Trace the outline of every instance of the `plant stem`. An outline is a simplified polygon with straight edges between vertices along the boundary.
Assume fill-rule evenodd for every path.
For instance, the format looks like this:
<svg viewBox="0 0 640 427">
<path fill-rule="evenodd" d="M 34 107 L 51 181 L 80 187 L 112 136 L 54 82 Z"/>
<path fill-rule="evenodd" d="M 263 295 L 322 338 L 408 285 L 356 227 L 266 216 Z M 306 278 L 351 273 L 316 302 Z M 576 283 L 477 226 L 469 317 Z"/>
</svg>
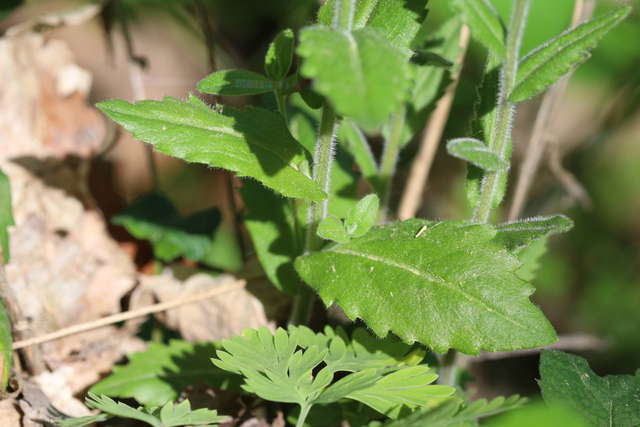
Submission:
<svg viewBox="0 0 640 427">
<path fill-rule="evenodd" d="M 311 404 L 306 403 L 302 405 L 301 404 L 301 408 L 297 423 L 296 422 L 296 427 L 303 427 L 307 416 L 310 410 L 313 405 Z"/>
<path fill-rule="evenodd" d="M 335 150 L 335 137 L 337 126 L 337 120 L 334 108 L 326 101 L 323 109 L 314 156 L 313 180 L 328 194 L 330 189 L 331 172 Z M 327 216 L 328 206 L 328 198 L 318 203 L 312 201 L 309 210 L 305 248 L 305 253 L 310 253 L 318 251 L 323 241 L 316 235 L 318 224 Z M 295 299 L 290 322 L 295 325 L 306 324 L 315 298 L 315 293 L 311 288 L 300 282 L 298 294 Z"/>
<path fill-rule="evenodd" d="M 459 367 L 458 360 L 460 356 L 456 350 L 452 349 L 447 353 L 440 358 L 439 376 L 437 382 L 441 385 L 445 385 L 455 387 L 457 375 L 458 367 Z"/>
<path fill-rule="evenodd" d="M 277 102 L 278 110 L 287 121 L 287 116 L 285 98 L 280 88 L 276 88 L 278 89 L 274 89 L 274 91 L 275 97 Z"/>
<path fill-rule="evenodd" d="M 519 56 L 519 50 L 530 0 L 516 0 L 514 4 L 506 41 L 506 58 L 500 73 L 500 91 L 496 108 L 497 112 L 495 127 L 489 142 L 489 148 L 498 153 L 504 160 L 508 161 L 511 149 L 510 143 L 513 117 L 515 113 L 515 104 L 507 101 L 515 85 Z M 487 223 L 496 198 L 501 200 L 504 195 L 504 181 L 507 171 L 499 172 L 486 172 L 481 186 L 479 198 L 473 216 L 473 222 Z"/>
<path fill-rule="evenodd" d="M 385 143 L 379 171 L 379 175 L 381 184 L 381 188 L 385 192 L 379 196 L 382 202 L 377 222 L 382 223 L 386 222 L 387 214 L 389 206 L 391 190 L 394 175 L 400 149 L 400 145 L 406 114 L 406 109 L 404 103 L 393 115 L 391 119 L 391 132 Z"/>
</svg>

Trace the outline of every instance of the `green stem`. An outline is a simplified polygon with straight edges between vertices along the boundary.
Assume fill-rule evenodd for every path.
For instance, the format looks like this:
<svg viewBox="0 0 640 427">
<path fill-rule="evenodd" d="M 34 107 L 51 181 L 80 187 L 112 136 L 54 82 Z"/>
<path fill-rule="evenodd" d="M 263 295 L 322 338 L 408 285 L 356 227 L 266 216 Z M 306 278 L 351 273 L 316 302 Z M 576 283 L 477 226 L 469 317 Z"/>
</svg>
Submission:
<svg viewBox="0 0 640 427">
<path fill-rule="evenodd" d="M 299 414 L 298 420 L 296 424 L 296 427 L 303 427 L 307 416 L 310 410 L 313 405 L 305 402 L 305 404 L 302 404 L 301 407 L 300 416 Z"/>
<path fill-rule="evenodd" d="M 314 156 L 313 180 L 329 195 L 331 176 L 331 172 L 335 150 L 335 138 L 337 123 L 335 111 L 329 103 L 325 102 L 322 114 Z M 309 213 L 305 246 L 305 253 L 310 253 L 318 251 L 322 245 L 322 241 L 316 234 L 318 224 L 327 216 L 328 208 L 328 198 L 319 203 L 311 202 Z M 305 284 L 301 283 L 294 303 L 291 320 L 294 325 L 306 324 L 316 295 L 313 290 Z"/>
<path fill-rule="evenodd" d="M 334 23 L 334 27 L 347 31 L 351 31 L 352 27 L 355 7 L 355 0 L 336 0 L 335 5 Z"/>
<path fill-rule="evenodd" d="M 406 114 L 406 109 L 404 105 L 392 116 L 391 123 L 391 132 L 385 143 L 384 149 L 379 170 L 380 183 L 380 187 L 384 192 L 380 196 L 382 202 L 377 222 L 380 223 L 385 223 L 389 206 L 392 183 L 398 158 Z"/>
<path fill-rule="evenodd" d="M 459 353 L 452 349 L 450 351 L 442 356 L 440 360 L 439 375 L 438 380 L 438 384 L 450 386 L 455 388 L 458 368 L 458 363 Z"/>
<path fill-rule="evenodd" d="M 497 104 L 496 124 L 489 143 L 489 147 L 500 154 L 508 163 L 511 149 L 511 138 L 512 122 L 515 111 L 515 103 L 509 102 L 508 99 L 514 87 L 518 68 L 519 48 L 526 21 L 526 17 L 530 0 L 516 0 L 513 9 L 506 42 L 506 59 L 500 73 L 500 92 Z M 497 198 L 500 202 L 504 194 L 504 180 L 508 171 L 486 172 L 481 186 L 479 198 L 473 216 L 473 222 L 487 223 Z"/>
<path fill-rule="evenodd" d="M 278 109 L 278 111 L 282 114 L 286 121 L 287 119 L 287 114 L 286 109 L 285 96 L 280 88 L 276 89 L 274 89 L 274 93 L 276 98 Z M 278 84 L 280 83 L 279 81 Z"/>
</svg>

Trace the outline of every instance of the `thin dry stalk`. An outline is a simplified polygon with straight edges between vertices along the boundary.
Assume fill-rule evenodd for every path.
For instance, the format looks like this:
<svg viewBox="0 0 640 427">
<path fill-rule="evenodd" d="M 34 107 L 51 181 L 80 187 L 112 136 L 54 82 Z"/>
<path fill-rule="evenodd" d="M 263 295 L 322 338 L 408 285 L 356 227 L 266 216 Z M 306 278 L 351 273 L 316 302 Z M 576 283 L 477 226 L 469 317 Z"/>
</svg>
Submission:
<svg viewBox="0 0 640 427">
<path fill-rule="evenodd" d="M 246 280 L 240 280 L 233 283 L 221 286 L 210 290 L 206 292 L 171 301 L 155 304 L 130 311 L 109 316 L 103 318 L 62 329 L 55 332 L 24 340 L 13 343 L 13 349 L 16 350 L 54 340 L 87 331 L 121 322 L 135 318 L 176 308 L 185 305 L 194 303 L 235 290 L 242 288 L 246 286 Z"/>
<path fill-rule="evenodd" d="M 520 217 L 524 208 L 528 193 L 539 166 L 547 140 L 546 133 L 547 125 L 557 101 L 562 95 L 574 70 L 563 76 L 552 86 L 546 91 L 539 109 L 520 170 L 513 201 L 508 214 L 508 221 L 513 221 Z M 592 15 L 596 0 L 576 0 L 571 24 L 572 28 L 589 19 Z"/>
<path fill-rule="evenodd" d="M 460 40 L 460 46 L 462 50 L 456 61 L 459 65 L 457 72 L 452 75 L 452 82 L 448 87 L 444 95 L 438 102 L 435 110 L 431 116 L 425 129 L 419 152 L 412 165 L 407 183 L 400 202 L 397 217 L 401 220 L 413 218 L 416 214 L 422 202 L 422 193 L 427 181 L 430 170 L 450 112 L 457 85 L 459 75 L 469 41 L 470 32 L 467 26 L 463 25 L 461 29 Z"/>
</svg>

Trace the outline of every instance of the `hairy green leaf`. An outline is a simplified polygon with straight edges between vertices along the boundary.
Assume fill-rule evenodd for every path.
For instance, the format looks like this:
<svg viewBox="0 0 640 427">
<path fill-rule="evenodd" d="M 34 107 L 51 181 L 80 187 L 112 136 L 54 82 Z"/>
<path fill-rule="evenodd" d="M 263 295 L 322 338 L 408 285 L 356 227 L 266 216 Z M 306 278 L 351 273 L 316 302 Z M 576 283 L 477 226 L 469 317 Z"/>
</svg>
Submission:
<svg viewBox="0 0 640 427">
<path fill-rule="evenodd" d="M 11 188 L 9 180 L 2 170 L 0 170 L 0 242 L 2 249 L 2 255 L 5 263 L 8 263 L 10 259 L 10 254 L 9 237 L 7 227 L 15 225 L 12 208 Z"/>
<path fill-rule="evenodd" d="M 320 222 L 317 229 L 317 235 L 325 240 L 329 240 L 340 243 L 345 243 L 349 241 L 351 237 L 350 236 L 345 229 L 345 226 L 342 221 L 337 217 L 333 215 L 329 215 Z"/>
<path fill-rule="evenodd" d="M 448 153 L 453 156 L 464 160 L 485 171 L 500 171 L 508 168 L 509 164 L 501 158 L 499 154 L 488 148 L 482 141 L 471 138 L 459 138 L 448 141 L 447 146 Z"/>
<path fill-rule="evenodd" d="M 274 41 L 270 45 L 265 60 L 265 71 L 270 78 L 277 81 L 281 80 L 287 75 L 292 63 L 294 44 L 294 35 L 292 29 L 285 29 L 277 35 Z"/>
<path fill-rule="evenodd" d="M 470 29 L 473 36 L 486 47 L 503 60 L 506 56 L 505 42 L 506 36 L 506 29 L 496 11 L 488 0 L 451 0 L 449 4 L 455 12 L 459 14 Z"/>
<path fill-rule="evenodd" d="M 218 95 L 256 95 L 270 92 L 274 90 L 274 84 L 271 79 L 259 74 L 250 71 L 242 70 L 223 70 L 211 74 L 199 82 L 197 88 L 200 92 Z"/>
<path fill-rule="evenodd" d="M 548 217 L 536 217 L 517 221 L 500 225 L 496 227 L 497 233 L 494 241 L 510 250 L 514 250 L 521 247 L 528 246 L 532 242 L 560 232 L 564 232 L 570 230 L 573 226 L 573 221 L 563 215 L 555 215 Z"/>
<path fill-rule="evenodd" d="M 247 212 L 244 218 L 244 222 L 251 236 L 256 253 L 265 272 L 270 281 L 279 289 L 290 294 L 296 294 L 300 280 L 293 266 L 293 261 L 301 252 L 301 243 L 296 231 L 295 222 L 298 215 L 294 211 L 296 201 L 284 198 L 265 188 L 258 182 L 246 180 L 240 190 Z"/>
<path fill-rule="evenodd" d="M 524 57 L 519 66 L 516 78 L 516 84 L 509 97 L 510 102 L 519 102 L 525 100 L 535 95 L 557 81 L 559 77 L 570 71 L 572 65 L 581 63 L 588 59 L 590 50 L 596 47 L 599 40 L 629 14 L 631 10 L 631 5 L 624 5 L 619 8 L 565 32 L 554 39 L 538 47 Z"/>
<path fill-rule="evenodd" d="M 379 200 L 376 194 L 369 194 L 360 200 L 349 212 L 345 220 L 344 227 L 349 235 L 353 237 L 362 237 L 372 227 L 377 217 L 379 206 Z"/>
<path fill-rule="evenodd" d="M 282 116 L 262 109 L 248 107 L 244 112 L 225 106 L 223 113 L 213 110 L 195 96 L 189 95 L 188 101 L 183 101 L 166 96 L 163 101 L 139 101 L 133 104 L 118 100 L 104 102 L 97 104 L 99 108 L 132 133 L 134 138 L 153 144 L 158 151 L 192 162 L 196 162 L 237 172 L 238 176 L 250 176 L 288 197 L 309 199 L 318 202 L 326 198 L 324 191 L 304 172 L 312 162 L 311 154 L 292 137 Z"/>
<path fill-rule="evenodd" d="M 361 317 L 378 336 L 386 336 L 390 330 L 406 342 L 419 341 L 441 354 L 451 347 L 468 354 L 478 354 L 482 348 L 492 351 L 540 347 L 555 342 L 556 336 L 554 330 L 539 309 L 528 300 L 534 288 L 515 274 L 521 264 L 516 257 L 492 241 L 496 233 L 492 226 L 485 224 L 473 224 L 457 221 L 445 221 L 435 224 L 422 220 L 409 220 L 380 227 L 375 227 L 362 237 L 331 249 L 296 258 L 295 266 L 302 278 L 319 293 L 326 305 L 339 304 L 351 319 Z"/>
<path fill-rule="evenodd" d="M 154 343 L 150 343 L 147 351 L 142 353 L 135 353 L 128 356 L 130 362 L 124 366 L 114 366 L 110 375 L 94 385 L 91 389 L 93 393 L 122 398 L 134 398 L 141 404 L 148 407 L 164 405 L 171 400 L 177 400 L 184 386 L 196 384 L 203 381 L 213 387 L 240 391 L 241 377 L 211 366 L 210 358 L 220 346 L 216 343 L 195 344 L 177 340 L 171 340 L 168 345 Z"/>
<path fill-rule="evenodd" d="M 640 424 L 640 370 L 635 376 L 625 375 L 613 375 L 602 377 L 595 374 L 590 368 L 586 360 L 577 356 L 557 351 L 543 350 L 541 355 L 540 366 L 540 373 L 541 379 L 539 383 L 543 397 L 548 404 L 560 404 L 575 409 L 590 425 L 601 426 L 635 426 Z"/>
<path fill-rule="evenodd" d="M 13 351 L 12 347 L 13 343 L 13 335 L 12 337 L 13 329 L 6 308 L 2 299 L 0 299 L 0 382 L 0 390 L 5 391 L 9 380 L 10 374 L 13 364 Z"/>
<path fill-rule="evenodd" d="M 309 27 L 302 30 L 298 54 L 305 59 L 301 66 L 301 74 L 305 77 L 314 79 L 314 89 L 329 99 L 339 114 L 350 117 L 364 129 L 372 132 L 377 130 L 400 105 L 404 99 L 407 85 L 407 65 L 402 55 L 387 41 L 370 28 L 365 28 L 351 32 L 343 32 L 320 27 Z"/>
<path fill-rule="evenodd" d="M 427 15 L 426 5 L 429 0 L 358 0 L 356 6 L 354 16 L 353 29 L 359 29 L 366 26 L 375 28 L 408 58 L 412 55 L 411 44 Z M 325 26 L 331 26 L 335 7 L 335 0 L 328 0 L 321 8 L 318 14 L 318 24 Z"/>
</svg>

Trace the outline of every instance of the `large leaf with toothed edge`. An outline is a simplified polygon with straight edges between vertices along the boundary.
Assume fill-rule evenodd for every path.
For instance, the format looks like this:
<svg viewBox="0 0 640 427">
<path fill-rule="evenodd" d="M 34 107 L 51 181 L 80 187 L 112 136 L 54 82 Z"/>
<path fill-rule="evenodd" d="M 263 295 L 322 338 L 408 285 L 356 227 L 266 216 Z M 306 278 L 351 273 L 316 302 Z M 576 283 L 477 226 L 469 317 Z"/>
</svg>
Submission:
<svg viewBox="0 0 640 427">
<path fill-rule="evenodd" d="M 119 100 L 108 101 L 97 104 L 100 109 L 133 134 L 134 138 L 154 145 L 157 151 L 192 162 L 202 163 L 236 172 L 240 176 L 248 176 L 259 180 L 265 185 L 288 197 L 309 199 L 318 202 L 326 199 L 326 194 L 309 176 L 309 166 L 312 162 L 311 154 L 291 136 L 284 119 L 281 115 L 257 108 L 251 108 L 241 111 L 226 107 L 220 112 L 209 107 L 195 96 L 189 95 L 187 102 L 166 96 L 163 101 L 139 101 L 134 104 Z"/>
<path fill-rule="evenodd" d="M 451 347 L 467 354 L 478 354 L 481 349 L 495 351 L 540 347 L 557 341 L 554 330 L 543 314 L 529 299 L 534 289 L 529 283 L 519 278 L 516 272 L 522 264 L 508 249 L 492 241 L 497 231 L 490 225 L 451 221 L 436 223 L 415 219 L 373 228 L 364 236 L 328 250 L 298 257 L 295 266 L 302 278 L 317 291 L 326 305 L 338 303 L 351 319 L 362 318 L 377 335 L 385 336 L 390 330 L 406 342 L 419 341 L 441 354 Z"/>
</svg>

